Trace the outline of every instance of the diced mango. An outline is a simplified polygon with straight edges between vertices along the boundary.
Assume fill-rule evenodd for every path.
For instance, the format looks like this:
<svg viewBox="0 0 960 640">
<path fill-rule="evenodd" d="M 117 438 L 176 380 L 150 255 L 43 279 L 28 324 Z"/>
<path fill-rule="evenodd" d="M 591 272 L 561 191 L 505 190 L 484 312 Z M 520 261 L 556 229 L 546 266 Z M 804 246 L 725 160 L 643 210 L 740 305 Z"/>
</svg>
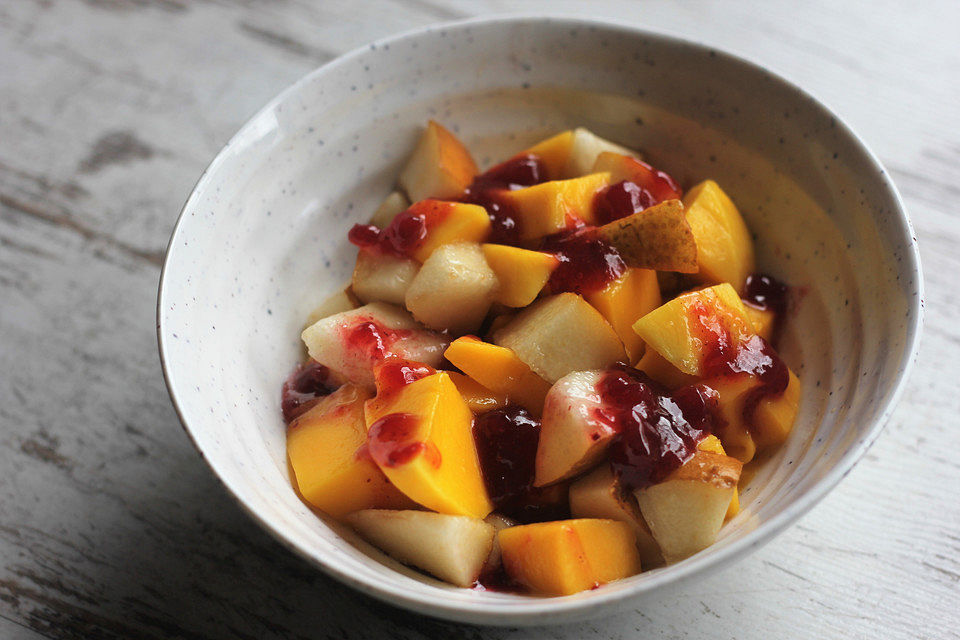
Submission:
<svg viewBox="0 0 960 640">
<path fill-rule="evenodd" d="M 775 310 L 769 309 L 761 309 L 750 304 L 744 304 L 744 310 L 756 334 L 760 336 L 769 342 L 772 340 L 775 324 L 777 319 Z"/>
<path fill-rule="evenodd" d="M 548 253 L 495 244 L 483 244 L 482 248 L 487 262 L 496 275 L 499 285 L 496 297 L 496 301 L 509 307 L 524 307 L 532 303 L 543 289 L 559 262 L 557 257 Z"/>
<path fill-rule="evenodd" d="M 554 180 L 566 177 L 565 172 L 569 159 L 574 137 L 574 130 L 567 130 L 540 142 L 521 153 L 536 155 L 541 160 L 548 179 Z"/>
<path fill-rule="evenodd" d="M 744 413 L 744 402 L 748 394 L 761 383 L 756 377 L 748 374 L 729 375 L 703 380 L 703 384 L 717 390 L 720 411 L 723 421 L 716 434 L 728 454 L 744 463 L 749 462 L 759 450 L 775 446 L 783 442 L 790 433 L 797 415 L 802 386 L 796 375 L 790 370 L 788 385 L 782 394 L 764 398 L 758 403 L 753 415 L 753 426 L 747 425 Z"/>
<path fill-rule="evenodd" d="M 338 519 L 351 511 L 370 508 L 406 509 L 413 507 L 413 502 L 393 486 L 365 452 L 366 434 L 363 410 L 364 403 L 371 394 L 361 387 L 347 384 L 322 400 L 291 423 L 287 433 L 287 454 L 300 495 L 310 504 Z"/>
<path fill-rule="evenodd" d="M 580 127 L 573 130 L 565 131 L 545 140 L 522 153 L 536 155 L 540 158 L 549 181 L 582 176 L 590 172 L 598 156 L 606 152 L 611 152 L 628 156 L 637 156 L 636 152 L 598 136 L 584 127 Z"/>
<path fill-rule="evenodd" d="M 464 336 L 452 342 L 445 352 L 445 357 L 456 367 L 485 387 L 498 394 L 504 394 L 511 400 L 523 406 L 536 415 L 540 415 L 550 385 L 532 370 L 511 349 L 482 341 L 472 336 Z"/>
<path fill-rule="evenodd" d="M 472 413 L 447 372 L 438 372 L 394 390 L 381 390 L 377 397 L 366 402 L 365 411 L 369 451 L 375 462 L 395 486 L 416 502 L 436 512 L 482 518 L 494 509 L 486 491 L 472 434 Z"/>
<path fill-rule="evenodd" d="M 641 567 L 633 533 L 629 525 L 620 521 L 597 519 L 577 519 L 542 523 L 506 528 L 498 533 L 503 565 L 508 575 L 513 579 L 539 593 L 550 595 L 569 595 L 639 573 Z"/>
<path fill-rule="evenodd" d="M 596 173 L 573 179 L 550 181 L 533 186 L 503 193 L 501 197 L 513 210 L 518 219 L 520 240 L 531 241 L 576 226 L 581 221 L 591 224 L 595 222 L 594 208 L 595 194 L 609 184 L 609 173 Z"/>
<path fill-rule="evenodd" d="M 697 449 L 701 451 L 706 451 L 722 455 L 727 455 L 720 440 L 715 435 L 709 435 L 698 444 Z M 736 515 L 739 511 L 739 499 L 738 490 L 734 488 L 733 497 L 729 505 L 724 520 L 728 520 Z"/>
<path fill-rule="evenodd" d="M 643 355 L 644 345 L 643 341 L 633 330 L 633 324 L 640 318 L 661 305 L 661 300 L 656 271 L 629 267 L 619 278 L 607 284 L 604 288 L 586 295 L 586 300 L 604 316 L 613 328 L 623 343 L 630 361 L 635 362 Z"/>
<path fill-rule="evenodd" d="M 699 271 L 696 277 L 703 282 L 710 283 L 730 282 L 737 291 L 742 290 L 748 275 L 754 272 L 755 266 L 753 242 L 749 230 L 733 202 L 713 180 L 706 180 L 692 188 L 683 199 L 686 210 L 686 216 L 696 240 Z"/>
<path fill-rule="evenodd" d="M 422 263 L 439 247 L 446 244 L 462 242 L 482 242 L 489 234 L 491 225 L 489 216 L 485 209 L 479 205 L 435 200 L 425 200 L 414 203 L 406 212 L 413 214 L 422 214 L 426 222 L 427 231 L 425 237 L 412 253 L 412 257 Z"/>
<path fill-rule="evenodd" d="M 725 283 L 681 295 L 650 312 L 633 325 L 634 331 L 646 342 L 647 346 L 657 351 L 671 364 L 684 373 L 698 377 L 704 375 L 702 358 L 709 342 L 720 332 L 733 344 L 753 336 L 753 329 L 746 315 L 743 302 L 730 284 Z"/>
<path fill-rule="evenodd" d="M 697 377 L 682 372 L 661 356 L 655 349 L 647 347 L 642 356 L 634 367 L 647 374 L 650 378 L 671 390 L 697 382 Z"/>
<path fill-rule="evenodd" d="M 485 387 L 469 376 L 456 372 L 447 372 L 472 412 L 478 414 L 507 406 L 509 399 L 505 393 L 497 393 Z"/>
</svg>

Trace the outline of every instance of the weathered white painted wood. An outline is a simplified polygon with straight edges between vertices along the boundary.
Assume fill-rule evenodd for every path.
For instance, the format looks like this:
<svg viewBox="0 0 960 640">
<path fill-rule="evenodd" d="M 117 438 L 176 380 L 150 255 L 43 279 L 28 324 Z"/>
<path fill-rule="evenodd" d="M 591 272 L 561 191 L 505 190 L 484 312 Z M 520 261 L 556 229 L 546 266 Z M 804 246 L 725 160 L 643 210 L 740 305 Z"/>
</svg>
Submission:
<svg viewBox="0 0 960 640">
<path fill-rule="evenodd" d="M 960 49 L 955 42 L 960 6 L 956 2 L 667 2 L 525 2 L 522 9 L 578 12 L 683 33 L 762 62 L 815 92 L 860 131 L 893 173 L 913 215 L 926 268 L 927 322 L 921 357 L 903 403 L 870 454 L 826 500 L 796 526 L 743 563 L 680 592 L 658 595 L 632 614 L 582 625 L 521 631 L 480 629 L 435 622 L 373 603 L 318 574 L 267 537 L 225 496 L 179 428 L 158 371 L 153 325 L 158 264 L 177 211 L 206 162 L 247 117 L 276 92 L 315 66 L 364 41 L 429 22 L 515 8 L 515 2 L 420 0 L 329 3 L 161 0 L 18 0 L 0 4 L 0 435 L 0 636 L 14 638 L 450 638 L 758 638 L 777 637 L 952 638 L 960 622 L 960 398 L 960 303 L 954 282 L 960 266 L 960 221 L 955 202 L 960 196 Z"/>
</svg>

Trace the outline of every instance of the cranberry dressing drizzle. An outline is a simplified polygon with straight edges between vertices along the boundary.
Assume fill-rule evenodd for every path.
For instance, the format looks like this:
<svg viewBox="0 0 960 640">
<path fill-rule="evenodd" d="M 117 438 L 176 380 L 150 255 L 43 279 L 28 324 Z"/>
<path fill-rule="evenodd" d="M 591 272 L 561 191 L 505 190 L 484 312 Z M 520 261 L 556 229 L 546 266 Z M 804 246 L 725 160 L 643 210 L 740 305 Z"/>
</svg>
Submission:
<svg viewBox="0 0 960 640">
<path fill-rule="evenodd" d="M 595 216 L 599 225 L 605 224 L 643 210 L 658 203 L 652 194 L 635 183 L 630 181 L 622 181 L 604 188 L 595 195 Z"/>
<path fill-rule="evenodd" d="M 547 180 L 545 167 L 541 159 L 536 154 L 520 154 L 500 164 L 477 176 L 465 192 L 463 201 L 482 206 L 486 209 L 492 222 L 490 242 L 512 245 L 519 244 L 519 221 L 511 205 L 502 197 L 502 193 L 538 184 Z"/>
<path fill-rule="evenodd" d="M 383 359 L 391 354 L 391 349 L 396 342 L 410 335 L 410 330 L 396 329 L 389 329 L 371 320 L 357 322 L 340 329 L 341 337 L 353 356 L 375 361 Z"/>
<path fill-rule="evenodd" d="M 281 400 L 281 408 L 284 420 L 288 424 L 315 404 L 322 397 L 334 392 L 338 385 L 333 384 L 331 380 L 331 373 L 328 368 L 311 359 L 307 364 L 298 365 L 282 385 Z"/>
<path fill-rule="evenodd" d="M 749 391 L 744 399 L 741 412 L 747 430 L 752 431 L 755 426 L 755 415 L 757 407 L 763 399 L 782 395 L 789 383 L 789 371 L 785 363 L 767 341 L 756 335 L 733 335 L 727 323 L 720 321 L 716 313 L 701 302 L 695 302 L 689 309 L 695 330 L 698 334 L 703 346 L 702 366 L 705 377 L 740 375 L 751 375 L 757 378 L 758 384 Z"/>
<path fill-rule="evenodd" d="M 620 277 L 626 271 L 626 265 L 616 249 L 591 232 L 591 227 L 563 232 L 544 238 L 539 250 L 553 253 L 559 260 L 559 264 L 550 277 L 548 284 L 552 293 L 569 292 L 584 294 L 601 289 L 610 282 Z"/>
<path fill-rule="evenodd" d="M 783 319 L 787 311 L 789 298 L 789 287 L 783 283 L 768 275 L 757 273 L 748 276 L 745 283 L 743 300 L 747 304 L 761 310 L 770 310 L 775 313 L 774 324 L 771 341 L 775 345 L 779 344 L 780 331 Z"/>
<path fill-rule="evenodd" d="M 658 482 L 693 457 L 699 442 L 713 431 L 717 405 L 717 392 L 702 385 L 690 385 L 671 393 L 650 379 L 647 375 L 624 364 L 605 372 L 595 387 L 603 402 L 603 406 L 595 411 L 594 418 L 619 433 L 611 448 L 610 464 L 622 485 L 629 490 L 639 489 Z"/>
<path fill-rule="evenodd" d="M 396 467 L 408 463 L 422 453 L 437 468 L 440 464 L 440 453 L 430 443 L 413 440 L 413 436 L 420 424 L 419 416 L 408 413 L 391 413 L 374 422 L 369 428 L 367 445 L 370 456 L 381 467 Z"/>
<path fill-rule="evenodd" d="M 380 229 L 374 225 L 355 224 L 348 233 L 348 240 L 360 249 L 398 257 L 409 257 L 423 242 L 432 227 L 449 214 L 452 203 L 435 200 L 425 200 L 416 203 L 406 210 L 396 215 L 388 227 Z"/>
<path fill-rule="evenodd" d="M 374 373 L 378 395 L 383 396 L 395 393 L 405 386 L 436 373 L 435 369 L 425 364 L 396 357 L 389 357 L 376 365 Z"/>
</svg>

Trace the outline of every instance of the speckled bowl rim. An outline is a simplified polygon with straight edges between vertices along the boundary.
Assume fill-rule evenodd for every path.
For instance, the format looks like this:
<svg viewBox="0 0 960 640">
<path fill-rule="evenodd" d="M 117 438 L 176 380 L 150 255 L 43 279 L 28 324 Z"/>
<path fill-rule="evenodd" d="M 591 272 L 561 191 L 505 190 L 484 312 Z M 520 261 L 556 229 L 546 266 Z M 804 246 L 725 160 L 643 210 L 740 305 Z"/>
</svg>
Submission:
<svg viewBox="0 0 960 640">
<path fill-rule="evenodd" d="M 235 143 L 253 123 L 284 102 L 305 84 L 346 64 L 374 46 L 393 45 L 444 29 L 496 24 L 551 23 L 559 28 L 592 27 L 712 51 L 721 62 L 742 65 L 764 74 L 835 119 L 841 132 L 854 143 L 877 172 L 890 176 L 869 146 L 835 113 L 818 98 L 781 75 L 750 59 L 729 53 L 702 42 L 666 31 L 627 26 L 608 20 L 557 14 L 510 13 L 439 23 L 409 30 L 361 46 L 315 69 L 281 92 L 250 118 L 220 151 L 201 175 L 181 210 L 167 247 L 159 282 L 157 310 L 157 333 L 160 361 L 171 400 L 182 426 L 193 444 L 229 493 L 252 518 L 285 546 L 333 577 L 367 595 L 410 610 L 450 620 L 480 624 L 552 624 L 588 618 L 592 609 L 605 609 L 670 585 L 677 585 L 699 574 L 725 566 L 770 541 L 814 506 L 847 475 L 878 438 L 903 393 L 918 353 L 923 321 L 923 282 L 919 251 L 915 234 L 899 192 L 890 179 L 884 180 L 885 195 L 896 211 L 900 229 L 911 249 L 905 270 L 916 272 L 919 294 L 909 303 L 912 322 L 907 328 L 905 361 L 894 387 L 885 400 L 882 411 L 864 433 L 859 443 L 848 450 L 828 473 L 785 509 L 739 539 L 712 553 L 693 557 L 628 589 L 608 592 L 601 590 L 586 598 L 571 600 L 560 598 L 528 599 L 523 604 L 487 602 L 449 604 L 426 593 L 413 592 L 391 582 L 359 580 L 341 567 L 335 557 L 319 559 L 300 548 L 245 503 L 211 463 L 197 443 L 174 391 L 172 380 L 173 373 L 168 366 L 162 316 L 166 295 L 164 284 L 168 267 L 176 257 L 175 249 L 185 216 L 184 212 L 196 203 L 213 175 L 219 170 Z"/>
</svg>

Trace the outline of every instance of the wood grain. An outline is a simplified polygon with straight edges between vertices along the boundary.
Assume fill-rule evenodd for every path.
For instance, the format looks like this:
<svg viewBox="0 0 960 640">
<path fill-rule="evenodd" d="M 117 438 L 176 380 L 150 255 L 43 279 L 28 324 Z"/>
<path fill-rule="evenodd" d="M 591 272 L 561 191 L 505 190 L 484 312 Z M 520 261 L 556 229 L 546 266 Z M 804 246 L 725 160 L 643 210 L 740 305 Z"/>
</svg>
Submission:
<svg viewBox="0 0 960 640">
<path fill-rule="evenodd" d="M 271 540 L 227 498 L 181 431 L 165 392 L 155 351 L 154 306 L 158 264 L 180 205 L 209 159 L 250 114 L 281 89 L 325 60 L 376 37 L 435 21 L 515 8 L 515 2 L 427 0 L 378 0 L 366 3 L 234 0 L 21 0 L 0 4 L 0 371 L 0 636 L 6 638 L 611 638 L 960 638 L 960 453 L 960 330 L 960 298 L 956 293 L 960 236 L 960 47 L 956 46 L 957 2 L 684 2 L 526 2 L 524 11 L 569 10 L 682 33 L 758 60 L 813 91 L 860 132 L 891 170 L 914 218 L 926 272 L 927 318 L 921 357 L 903 401 L 876 446 L 835 492 L 797 525 L 748 560 L 679 592 L 660 594 L 632 613 L 594 623 L 529 630 L 485 629 L 436 622 L 375 603 L 322 576 Z"/>
</svg>

